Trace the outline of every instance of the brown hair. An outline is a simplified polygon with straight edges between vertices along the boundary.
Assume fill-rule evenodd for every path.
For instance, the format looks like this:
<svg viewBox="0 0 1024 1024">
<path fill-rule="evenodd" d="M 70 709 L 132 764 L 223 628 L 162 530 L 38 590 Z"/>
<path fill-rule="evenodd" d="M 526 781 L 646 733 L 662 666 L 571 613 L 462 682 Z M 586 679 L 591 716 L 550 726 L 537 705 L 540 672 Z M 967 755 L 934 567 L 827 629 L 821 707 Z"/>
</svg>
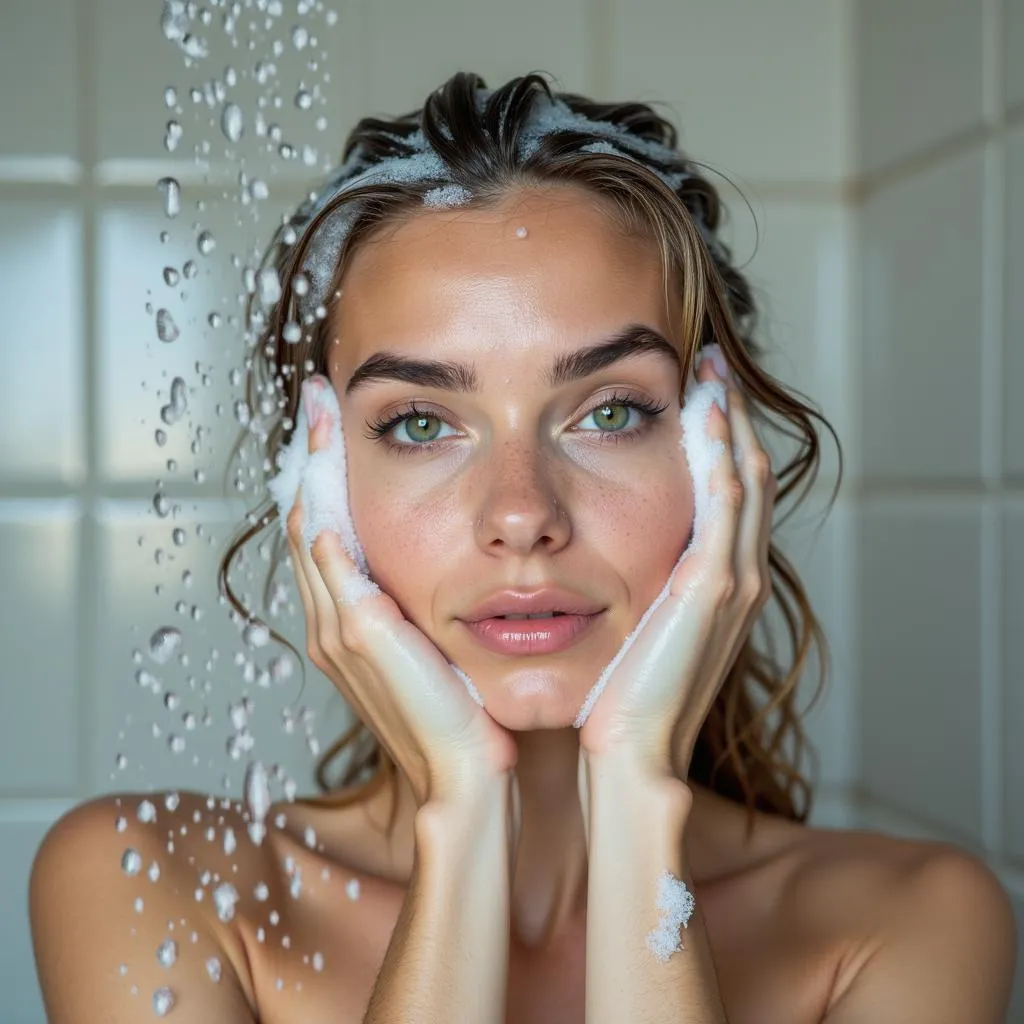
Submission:
<svg viewBox="0 0 1024 1024">
<path fill-rule="evenodd" d="M 459 72 L 428 97 L 423 108 L 390 121 L 364 117 L 347 138 L 343 160 L 361 146 L 366 157 L 353 174 L 385 158 L 413 151 L 406 139 L 419 130 L 448 167 L 453 180 L 471 191 L 476 207 L 499 200 L 515 187 L 573 185 L 603 198 L 624 230 L 654 237 L 661 249 L 666 295 L 673 286 L 682 300 L 683 386 L 698 347 L 718 342 L 756 419 L 799 444 L 795 455 L 777 471 L 779 504 L 799 489 L 789 513 L 806 497 L 820 466 L 817 420 L 838 440 L 826 419 L 756 364 L 761 351 L 754 339 L 755 309 L 750 287 L 716 233 L 722 216 L 719 194 L 695 163 L 677 151 L 676 129 L 644 103 L 600 104 L 575 94 L 553 93 L 543 77 L 532 74 L 512 79 L 477 106 L 477 90 L 487 87 L 478 75 Z M 264 257 L 262 267 L 276 270 L 282 294 L 269 313 L 250 302 L 247 401 L 264 414 L 258 431 L 250 427 L 233 451 L 232 464 L 248 435 L 264 444 L 264 470 L 271 472 L 295 425 L 302 380 L 311 373 L 326 374 L 330 316 L 348 260 L 360 242 L 382 225 L 423 209 L 423 197 L 438 181 L 365 184 L 331 200 L 312 218 L 307 206 L 280 229 Z M 828 669 L 827 642 L 795 570 L 773 543 L 770 553 L 773 598 L 789 641 L 789 658 L 779 660 L 769 639 L 761 651 L 748 636 L 703 725 L 690 764 L 688 778 L 748 807 L 750 824 L 756 809 L 804 822 L 810 811 L 812 787 L 799 769 L 806 745 L 796 701 L 797 685 L 815 646 L 819 679 L 811 704 L 819 697 Z M 316 775 L 320 788 L 343 806 L 369 797 L 388 781 L 396 782 L 394 761 L 359 720 L 320 757 Z M 303 317 L 301 341 L 283 344 L 282 335 L 298 304 L 293 286 L 315 229 L 342 208 L 356 213 L 339 254 L 329 307 Z M 558 98 L 583 117 L 620 126 L 637 144 L 615 143 L 635 158 L 582 149 L 603 138 L 584 129 L 551 131 L 529 157 L 518 157 L 518 141 L 533 108 L 545 96 Z M 277 507 L 265 500 L 233 537 L 218 570 L 221 591 L 239 614 L 251 618 L 227 580 L 233 559 L 248 541 L 279 519 Z M 337 784 L 328 781 L 327 767 L 350 746 L 356 746 Z M 285 546 L 279 532 L 263 595 L 264 607 Z M 671 160 L 653 156 L 644 139 L 673 149 Z M 687 173 L 675 191 L 659 174 Z M 283 636 L 271 634 L 298 655 Z"/>
</svg>

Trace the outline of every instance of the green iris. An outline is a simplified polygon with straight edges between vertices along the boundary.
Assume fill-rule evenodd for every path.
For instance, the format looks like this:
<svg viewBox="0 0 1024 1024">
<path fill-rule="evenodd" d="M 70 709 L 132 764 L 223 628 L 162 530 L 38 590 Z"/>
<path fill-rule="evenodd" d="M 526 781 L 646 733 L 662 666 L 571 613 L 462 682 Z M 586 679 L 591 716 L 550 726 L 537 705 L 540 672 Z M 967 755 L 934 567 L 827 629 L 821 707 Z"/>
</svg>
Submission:
<svg viewBox="0 0 1024 1024">
<path fill-rule="evenodd" d="M 608 417 L 608 419 L 615 419 L 612 410 L 619 410 L 623 417 L 621 422 L 610 423 L 606 424 L 612 431 L 619 430 L 627 425 L 629 418 L 629 408 L 621 404 L 608 404 L 594 410 L 593 414 L 597 423 L 601 425 L 601 417 Z"/>
<path fill-rule="evenodd" d="M 438 417 L 430 416 L 420 416 L 418 417 L 411 417 L 406 420 L 406 428 L 408 435 L 413 441 L 424 442 L 429 442 L 435 439 L 439 432 L 442 421 Z M 422 430 L 430 434 L 428 436 L 418 436 L 416 430 Z M 433 431 L 428 431 L 429 424 L 437 425 Z"/>
</svg>

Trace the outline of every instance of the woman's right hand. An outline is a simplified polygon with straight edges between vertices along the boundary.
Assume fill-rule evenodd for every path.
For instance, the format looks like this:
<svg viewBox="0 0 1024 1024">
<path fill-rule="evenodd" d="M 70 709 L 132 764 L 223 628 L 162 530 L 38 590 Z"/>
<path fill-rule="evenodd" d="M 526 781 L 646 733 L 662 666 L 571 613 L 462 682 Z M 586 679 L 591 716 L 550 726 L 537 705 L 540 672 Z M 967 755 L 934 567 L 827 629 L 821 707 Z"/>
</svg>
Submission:
<svg viewBox="0 0 1024 1024">
<path fill-rule="evenodd" d="M 515 769 L 517 749 L 512 733 L 497 724 L 473 698 L 437 647 L 403 615 L 396 602 L 379 588 L 352 604 L 346 596 L 353 584 L 368 583 L 343 547 L 334 531 L 322 530 L 308 550 L 303 539 L 303 513 L 301 487 L 287 519 L 288 543 L 305 614 L 307 650 L 312 662 L 333 681 L 354 711 L 372 731 L 408 779 L 420 808 L 428 801 L 456 800 Z M 309 435 L 309 454 L 327 447 L 333 425 L 326 409 Z"/>
</svg>

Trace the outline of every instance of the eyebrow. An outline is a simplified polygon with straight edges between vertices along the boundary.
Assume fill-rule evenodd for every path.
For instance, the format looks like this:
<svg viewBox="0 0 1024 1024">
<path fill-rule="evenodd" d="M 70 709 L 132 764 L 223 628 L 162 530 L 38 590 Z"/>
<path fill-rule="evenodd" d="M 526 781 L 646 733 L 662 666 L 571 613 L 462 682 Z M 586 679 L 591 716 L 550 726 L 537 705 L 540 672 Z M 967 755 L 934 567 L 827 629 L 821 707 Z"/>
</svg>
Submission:
<svg viewBox="0 0 1024 1024">
<path fill-rule="evenodd" d="M 645 324 L 632 323 L 608 338 L 574 352 L 559 356 L 548 370 L 547 379 L 549 387 L 557 387 L 584 378 L 625 359 L 650 353 L 668 356 L 681 368 L 680 357 L 674 346 L 658 331 Z M 354 371 L 345 388 L 346 396 L 375 381 L 398 381 L 440 390 L 472 393 L 480 390 L 479 378 L 473 365 L 455 362 L 414 359 L 384 351 L 371 356 Z"/>
</svg>

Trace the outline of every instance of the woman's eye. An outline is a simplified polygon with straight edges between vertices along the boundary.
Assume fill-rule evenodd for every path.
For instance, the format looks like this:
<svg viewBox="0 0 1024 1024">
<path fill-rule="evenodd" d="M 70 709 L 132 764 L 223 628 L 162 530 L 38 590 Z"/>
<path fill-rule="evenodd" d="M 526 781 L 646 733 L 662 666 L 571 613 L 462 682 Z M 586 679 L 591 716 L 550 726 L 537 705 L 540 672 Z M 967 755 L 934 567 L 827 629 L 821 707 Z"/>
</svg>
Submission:
<svg viewBox="0 0 1024 1024">
<path fill-rule="evenodd" d="M 395 425 L 395 432 L 401 432 L 404 428 L 408 439 L 396 438 L 400 443 L 423 444 L 438 440 L 441 436 L 440 431 L 443 426 L 448 426 L 440 417 L 428 415 L 412 415 L 404 418 Z"/>
<path fill-rule="evenodd" d="M 641 419 L 640 411 L 634 406 L 624 403 L 606 403 L 590 411 L 581 423 L 592 416 L 600 432 L 618 432 L 629 426 L 630 412 L 634 413 Z"/>
</svg>

